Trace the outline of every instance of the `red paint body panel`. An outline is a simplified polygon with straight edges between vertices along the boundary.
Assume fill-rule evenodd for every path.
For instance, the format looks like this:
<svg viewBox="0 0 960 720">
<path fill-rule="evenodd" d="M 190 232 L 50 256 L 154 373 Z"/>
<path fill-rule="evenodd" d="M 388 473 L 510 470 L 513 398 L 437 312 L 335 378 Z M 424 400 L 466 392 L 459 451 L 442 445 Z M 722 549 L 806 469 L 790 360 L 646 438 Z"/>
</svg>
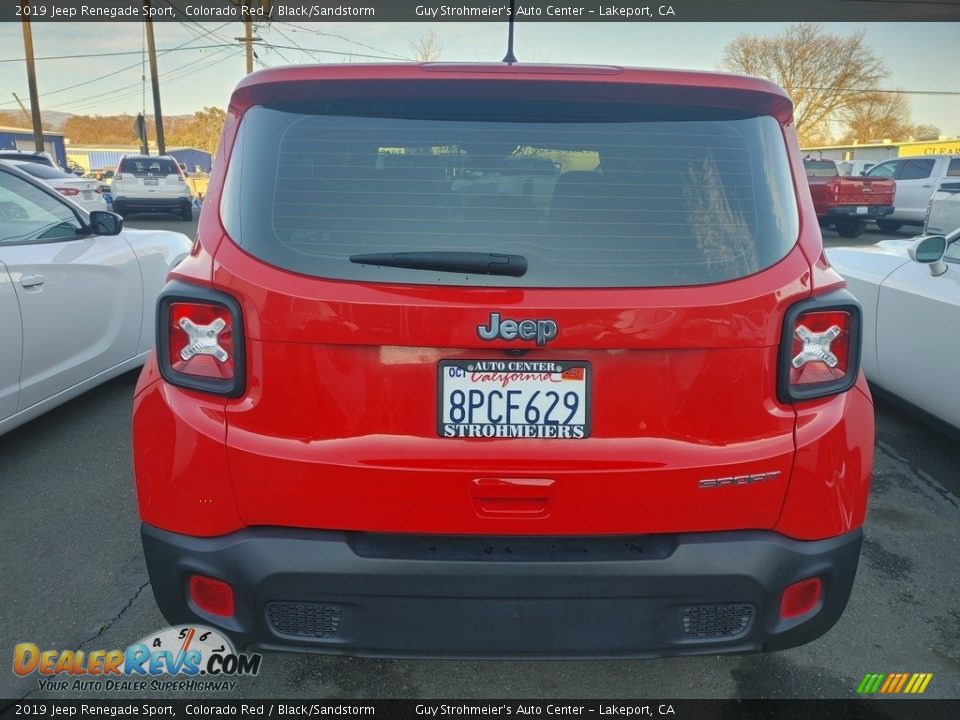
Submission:
<svg viewBox="0 0 960 720">
<path fill-rule="evenodd" d="M 738 529 L 772 529 L 797 539 L 825 538 L 856 528 L 863 522 L 872 456 L 873 409 L 863 382 L 845 394 L 791 406 L 776 401 L 776 366 L 784 313 L 797 300 L 844 284 L 826 261 L 785 94 L 765 80 L 707 73 L 646 70 L 509 66 L 348 66 L 273 69 L 248 76 L 235 91 L 200 221 L 198 248 L 173 277 L 228 293 L 240 302 L 246 338 L 247 388 L 241 397 L 231 400 L 176 388 L 156 378 L 156 368 L 149 362 L 138 390 L 134 419 L 138 492 L 143 520 L 159 528 L 202 537 L 256 525 L 412 533 L 485 534 L 601 534 L 697 532 Z M 797 245 L 781 262 L 754 275 L 718 285 L 643 289 L 531 289 L 386 285 L 318 279 L 275 268 L 247 254 L 226 235 L 217 212 L 229 155 L 243 111 L 254 104 L 327 93 L 363 95 L 377 82 L 408 89 L 412 100 L 424 86 L 467 97 L 524 93 L 524 97 L 555 96 L 557 83 L 581 82 L 589 98 L 746 108 L 776 116 L 783 128 L 801 223 Z M 523 359 L 586 360 L 593 370 L 591 438 L 579 441 L 454 439 L 437 438 L 437 361 L 451 358 L 504 359 L 509 342 L 480 342 L 475 331 L 493 308 L 518 317 L 548 314 L 563 330 L 547 349 L 532 349 Z M 778 478 L 748 485 L 702 489 L 700 479 L 777 472 Z"/>
<path fill-rule="evenodd" d="M 174 387 L 159 380 L 143 381 L 156 373 L 155 359 L 151 358 L 146 365 L 134 400 L 134 465 L 141 519 L 148 523 L 174 531 L 199 536 L 217 536 L 243 527 L 234 498 L 224 442 L 226 431 L 222 400 Z"/>
<path fill-rule="evenodd" d="M 840 535 L 863 524 L 867 507 L 874 448 L 874 409 L 865 378 L 861 371 L 856 387 L 846 393 L 823 400 L 797 404 L 797 452 L 794 469 L 783 512 L 775 528 L 778 532 L 797 539 L 812 540 Z"/>
</svg>

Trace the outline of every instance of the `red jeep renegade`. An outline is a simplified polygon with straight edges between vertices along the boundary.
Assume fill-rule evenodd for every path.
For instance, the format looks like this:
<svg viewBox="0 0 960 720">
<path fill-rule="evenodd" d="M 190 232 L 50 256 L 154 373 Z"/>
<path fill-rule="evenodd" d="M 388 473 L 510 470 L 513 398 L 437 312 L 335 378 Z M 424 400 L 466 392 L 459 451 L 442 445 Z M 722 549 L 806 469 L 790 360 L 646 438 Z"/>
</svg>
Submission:
<svg viewBox="0 0 960 720">
<path fill-rule="evenodd" d="M 158 303 L 156 352 L 138 383 L 134 412 L 135 465 L 145 555 L 156 600 L 170 623 L 203 622 L 255 647 L 385 656 L 644 656 L 773 650 L 808 642 L 830 629 L 845 608 L 857 567 L 872 464 L 874 408 L 859 366 L 862 312 L 827 264 L 796 138 L 790 99 L 770 82 L 741 76 L 607 67 L 429 64 L 295 67 L 257 72 L 240 83 L 232 97 L 193 253 L 171 275 Z"/>
</svg>

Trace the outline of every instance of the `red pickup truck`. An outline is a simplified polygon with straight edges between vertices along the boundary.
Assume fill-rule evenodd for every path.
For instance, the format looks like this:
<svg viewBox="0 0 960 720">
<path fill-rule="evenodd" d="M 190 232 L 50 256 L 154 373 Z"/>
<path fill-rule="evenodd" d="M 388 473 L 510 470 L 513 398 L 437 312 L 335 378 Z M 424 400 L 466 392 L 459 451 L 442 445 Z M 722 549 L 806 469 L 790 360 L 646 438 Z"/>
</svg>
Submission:
<svg viewBox="0 0 960 720">
<path fill-rule="evenodd" d="M 846 177 L 839 174 L 836 164 L 830 160 L 804 159 L 804 166 L 818 221 L 822 228 L 833 228 L 844 238 L 856 238 L 865 230 L 867 220 L 872 220 L 894 213 L 895 181 L 889 178 L 873 177 Z"/>
</svg>

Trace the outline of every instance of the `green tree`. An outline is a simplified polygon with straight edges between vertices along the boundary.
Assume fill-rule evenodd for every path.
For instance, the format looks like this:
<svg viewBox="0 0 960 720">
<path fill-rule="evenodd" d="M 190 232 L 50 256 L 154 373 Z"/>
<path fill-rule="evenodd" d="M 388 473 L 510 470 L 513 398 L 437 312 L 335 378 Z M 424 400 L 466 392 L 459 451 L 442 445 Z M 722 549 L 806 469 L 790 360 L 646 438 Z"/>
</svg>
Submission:
<svg viewBox="0 0 960 720">
<path fill-rule="evenodd" d="M 216 151 L 225 120 L 226 114 L 223 109 L 215 107 L 206 107 L 202 110 L 197 112 L 191 117 L 183 119 L 177 119 L 172 123 L 170 128 L 165 128 L 167 146 L 189 146 L 212 153 Z"/>
</svg>

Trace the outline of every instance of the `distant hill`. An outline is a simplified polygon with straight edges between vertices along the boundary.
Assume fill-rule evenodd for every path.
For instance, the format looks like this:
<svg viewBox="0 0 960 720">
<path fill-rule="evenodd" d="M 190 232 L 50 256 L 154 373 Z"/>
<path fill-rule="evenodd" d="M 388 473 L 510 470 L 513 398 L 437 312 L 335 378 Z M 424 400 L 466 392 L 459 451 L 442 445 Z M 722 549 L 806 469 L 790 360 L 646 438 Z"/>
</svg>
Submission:
<svg viewBox="0 0 960 720">
<path fill-rule="evenodd" d="M 63 111 L 51 110 L 41 110 L 42 123 L 45 130 L 59 132 L 67 120 L 78 114 Z M 30 117 L 24 117 L 22 112 L 18 110 L 6 110 L 0 114 L 0 125 L 8 125 L 16 127 L 30 128 L 32 124 Z M 164 115 L 165 121 L 189 120 L 193 115 Z M 148 115 L 148 120 L 152 122 L 152 115 Z"/>
<path fill-rule="evenodd" d="M 53 131 L 58 131 L 66 120 L 73 115 L 73 113 L 51 110 L 41 110 L 41 115 L 43 126 L 47 129 Z"/>
</svg>

